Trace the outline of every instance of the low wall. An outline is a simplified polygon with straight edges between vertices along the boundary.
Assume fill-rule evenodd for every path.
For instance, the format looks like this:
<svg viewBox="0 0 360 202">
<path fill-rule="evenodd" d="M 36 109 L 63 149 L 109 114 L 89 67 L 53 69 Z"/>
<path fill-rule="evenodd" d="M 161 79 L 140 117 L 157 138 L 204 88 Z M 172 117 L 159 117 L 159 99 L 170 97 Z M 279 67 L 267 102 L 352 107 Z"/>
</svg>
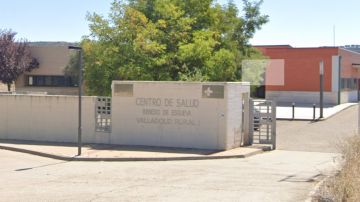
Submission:
<svg viewBox="0 0 360 202">
<path fill-rule="evenodd" d="M 111 142 L 115 144 L 159 146 L 174 147 L 224 150 L 240 146 L 242 132 L 242 93 L 249 93 L 249 83 L 211 83 L 167 82 L 144 82 L 114 81 L 112 87 L 113 91 L 112 102 L 112 117 L 113 125 L 112 129 Z"/>
<path fill-rule="evenodd" d="M 243 104 L 248 102 L 250 88 L 249 83 L 200 83 L 178 82 L 123 82 L 117 81 L 112 84 L 113 92 L 110 115 L 111 113 L 112 130 L 107 132 L 95 132 L 95 113 L 99 113 L 99 110 L 95 111 L 97 97 L 83 97 L 82 107 L 82 139 L 84 143 L 99 143 L 125 145 L 134 145 L 157 146 L 224 150 L 240 146 L 243 139 L 247 139 L 242 131 L 246 131 L 242 124 L 249 122 L 243 118 Z M 78 130 L 78 96 L 26 95 L 0 95 L 0 139 L 24 140 L 56 142 L 67 142 L 76 143 Z"/>
<path fill-rule="evenodd" d="M 7 85 L 0 82 L 0 92 L 8 92 L 8 88 Z M 10 91 L 14 91 L 15 89 L 14 84 L 12 84 L 11 87 Z"/>
<path fill-rule="evenodd" d="M 16 92 L 21 94 L 22 93 L 26 94 L 37 93 L 41 93 L 49 95 L 77 95 L 78 93 L 78 87 L 37 87 L 25 86 L 23 87 L 16 87 Z"/>
<path fill-rule="evenodd" d="M 320 96 L 319 92 L 315 92 L 295 91 L 266 91 L 266 99 L 275 101 L 279 104 L 286 103 L 286 104 L 296 102 L 294 103 L 304 104 L 308 104 L 310 105 L 319 103 Z M 324 92 L 324 104 L 329 105 L 337 105 L 338 99 L 337 101 L 338 94 L 335 92 Z"/>
<path fill-rule="evenodd" d="M 319 102 L 319 92 L 314 92 L 294 91 L 266 91 L 266 99 L 273 100 L 274 100 L 278 103 L 291 103 L 293 102 L 303 104 L 318 104 Z M 358 101 L 358 95 L 357 91 L 342 91 L 341 94 L 340 101 L 341 103 L 356 102 Z M 331 105 L 337 105 L 338 103 L 338 93 L 336 92 L 324 92 L 324 104 Z"/>
<path fill-rule="evenodd" d="M 77 142 L 78 120 L 78 96 L 46 96 L 24 95 L 0 95 L 0 139 L 7 139 L 56 142 Z M 82 115 L 83 135 L 83 141 L 87 143 L 109 143 L 109 134 L 106 134 L 95 132 L 95 97 L 83 97 L 83 111 Z"/>
</svg>

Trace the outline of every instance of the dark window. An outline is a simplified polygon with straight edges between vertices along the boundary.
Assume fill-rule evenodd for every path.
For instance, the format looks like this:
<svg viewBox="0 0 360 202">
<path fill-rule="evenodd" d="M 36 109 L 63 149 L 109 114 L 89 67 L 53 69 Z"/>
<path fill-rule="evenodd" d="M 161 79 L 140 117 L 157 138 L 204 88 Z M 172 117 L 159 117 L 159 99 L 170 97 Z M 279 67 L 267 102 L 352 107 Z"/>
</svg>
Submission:
<svg viewBox="0 0 360 202">
<path fill-rule="evenodd" d="M 28 86 L 43 86 L 62 87 L 72 87 L 76 86 L 76 83 L 73 82 L 71 78 L 72 77 L 62 76 L 39 76 L 35 75 L 37 76 L 28 76 L 27 83 Z"/>
<path fill-rule="evenodd" d="M 357 90 L 357 80 L 353 78 L 342 78 L 341 81 L 341 90 L 349 91 L 352 90 Z"/>
</svg>

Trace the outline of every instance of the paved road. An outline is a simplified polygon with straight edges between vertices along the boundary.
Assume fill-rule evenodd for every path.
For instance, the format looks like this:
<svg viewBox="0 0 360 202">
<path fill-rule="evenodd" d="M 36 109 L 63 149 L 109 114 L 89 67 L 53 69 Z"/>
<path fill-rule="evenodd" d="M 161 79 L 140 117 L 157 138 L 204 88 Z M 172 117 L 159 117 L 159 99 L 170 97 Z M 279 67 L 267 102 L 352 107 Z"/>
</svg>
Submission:
<svg viewBox="0 0 360 202">
<path fill-rule="evenodd" d="M 328 174 L 336 165 L 332 162 L 336 155 L 328 153 L 319 153 L 278 151 L 270 152 L 244 159 L 209 160 L 195 161 L 143 162 L 65 162 L 14 152 L 0 150 L 0 157 L 1 161 L 0 174 L 1 183 L 0 190 L 0 201 L 304 201 L 317 180 L 321 175 Z"/>
<path fill-rule="evenodd" d="M 324 121 L 315 122 L 305 121 L 277 121 L 277 148 L 284 150 L 306 151 L 329 152 L 338 152 L 338 147 L 342 140 L 343 140 L 347 137 L 354 135 L 357 129 L 358 125 L 358 106 L 353 106 Z"/>
</svg>

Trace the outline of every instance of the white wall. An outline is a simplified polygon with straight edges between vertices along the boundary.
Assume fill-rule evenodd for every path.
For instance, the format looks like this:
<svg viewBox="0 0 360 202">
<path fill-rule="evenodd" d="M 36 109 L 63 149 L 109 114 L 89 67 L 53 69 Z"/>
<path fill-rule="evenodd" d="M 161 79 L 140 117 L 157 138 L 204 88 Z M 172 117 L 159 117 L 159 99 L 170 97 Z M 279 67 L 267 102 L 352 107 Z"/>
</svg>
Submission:
<svg viewBox="0 0 360 202">
<path fill-rule="evenodd" d="M 242 102 L 245 98 L 244 103 L 249 102 L 249 97 L 244 97 L 242 93 L 248 93 L 249 96 L 250 89 L 250 85 L 242 84 L 244 85 L 239 85 L 236 83 L 228 83 L 227 86 L 226 100 L 227 102 L 227 115 L 226 126 L 227 126 L 226 130 L 227 136 L 226 135 L 227 148 L 238 147 L 241 145 L 241 136 L 246 134 L 242 134 L 242 128 L 243 118 L 248 118 L 248 114 L 243 114 L 246 116 L 242 118 L 242 111 L 243 109 Z M 248 120 L 243 123 L 248 123 Z M 244 107 L 249 106 L 245 104 Z M 249 110 L 246 111 L 249 112 Z"/>
<path fill-rule="evenodd" d="M 340 61 L 339 56 L 332 56 L 332 82 L 331 80 L 332 86 L 332 90 L 330 91 L 334 92 L 338 92 L 339 90 L 339 76 L 340 78 L 339 73 L 340 69 L 339 64 Z"/>
<path fill-rule="evenodd" d="M 66 142 L 77 142 L 78 122 L 78 96 L 62 96 L 8 95 L 0 95 L 0 139 L 30 140 L 35 141 Z M 109 137 L 108 139 L 109 134 L 106 134 L 95 132 L 95 97 L 83 97 L 83 111 L 82 115 L 83 119 L 83 141 L 89 143 L 108 143 Z"/>
<path fill-rule="evenodd" d="M 273 100 L 280 104 L 283 103 L 290 103 L 294 102 L 300 104 L 318 104 L 319 102 L 320 96 L 319 92 L 315 92 L 295 91 L 266 91 L 266 99 Z M 336 105 L 337 103 L 337 92 L 324 92 L 324 104 L 332 105 Z"/>
<path fill-rule="evenodd" d="M 237 86 L 242 86 L 242 83 L 218 83 L 162 82 L 147 82 L 113 81 L 113 95 L 112 99 L 113 105 L 112 119 L 113 123 L 111 142 L 115 144 L 138 145 L 158 146 L 192 148 L 209 149 L 227 149 L 235 147 L 234 142 L 234 135 L 239 135 L 237 128 L 241 128 L 241 117 L 234 118 L 241 115 L 241 90 L 249 92 L 249 86 L 243 89 Z M 203 98 L 203 85 L 215 85 L 224 87 L 224 98 Z M 116 93 L 115 85 L 125 85 L 133 85 L 131 93 L 122 92 Z M 196 106 L 180 106 L 176 103 L 181 101 L 198 103 Z M 154 99 L 156 104 L 147 104 L 141 101 L 145 99 Z M 171 112 L 177 111 L 186 113 L 182 115 L 176 115 Z M 162 123 L 155 122 L 162 119 Z M 155 114 L 146 114 L 150 111 Z M 187 122 L 182 123 L 183 119 Z M 226 100 L 230 97 L 230 101 Z M 146 123 L 142 121 L 146 119 Z"/>
<path fill-rule="evenodd" d="M 355 91 L 342 91 L 341 93 L 341 97 L 340 102 L 343 103 L 354 102 L 358 102 L 358 93 L 355 89 Z"/>
</svg>

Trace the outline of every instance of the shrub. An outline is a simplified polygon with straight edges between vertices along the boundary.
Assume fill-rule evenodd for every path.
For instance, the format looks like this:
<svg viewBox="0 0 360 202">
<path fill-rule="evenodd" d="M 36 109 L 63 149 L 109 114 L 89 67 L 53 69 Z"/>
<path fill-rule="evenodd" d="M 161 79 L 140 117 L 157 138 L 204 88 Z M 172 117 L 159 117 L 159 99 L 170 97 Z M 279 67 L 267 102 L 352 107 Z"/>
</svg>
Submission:
<svg viewBox="0 0 360 202">
<path fill-rule="evenodd" d="M 356 135 L 346 140 L 340 147 L 343 159 L 342 165 L 342 169 L 334 176 L 326 180 L 320 189 L 318 194 L 313 201 L 335 201 L 333 202 L 342 201 L 352 201 L 356 202 L 360 201 L 360 136 Z"/>
</svg>

